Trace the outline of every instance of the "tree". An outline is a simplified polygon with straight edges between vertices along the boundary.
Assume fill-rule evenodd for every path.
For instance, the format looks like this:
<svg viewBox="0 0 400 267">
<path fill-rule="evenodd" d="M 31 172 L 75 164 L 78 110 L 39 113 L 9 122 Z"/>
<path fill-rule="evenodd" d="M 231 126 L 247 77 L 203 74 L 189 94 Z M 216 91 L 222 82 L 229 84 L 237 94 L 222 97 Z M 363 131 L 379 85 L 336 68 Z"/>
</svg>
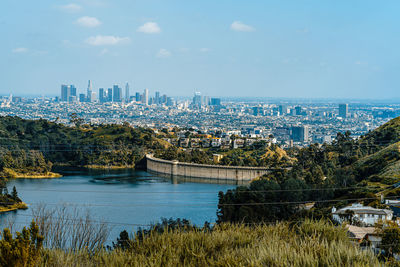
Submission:
<svg viewBox="0 0 400 267">
<path fill-rule="evenodd" d="M 2 240 L 0 240 L 0 266 L 30 267 L 37 266 L 40 259 L 43 242 L 44 237 L 39 234 L 39 228 L 33 220 L 29 229 L 23 228 L 22 233 L 18 232 L 17 231 L 15 239 L 8 228 L 4 229 L 3 232 Z"/>
<path fill-rule="evenodd" d="M 394 223 L 388 222 L 388 225 L 383 227 L 382 233 L 382 237 L 381 248 L 385 250 L 386 251 L 389 258 L 392 258 L 395 253 L 399 253 L 400 251 L 400 230 L 399 226 Z"/>
<path fill-rule="evenodd" d="M 113 241 L 113 246 L 114 248 L 118 248 L 124 250 L 128 249 L 132 247 L 132 241 L 130 240 L 128 232 L 126 230 L 122 230 L 124 231 L 120 232 L 119 238 L 117 238 L 117 242 L 115 244 Z"/>
<path fill-rule="evenodd" d="M 18 194 L 15 186 L 14 185 L 11 195 L 12 199 L 16 201 L 19 199 L 18 196 Z"/>
<path fill-rule="evenodd" d="M 70 116 L 70 123 L 74 124 L 78 129 L 83 123 L 84 121 L 84 119 L 77 117 L 79 116 L 75 113 L 72 113 Z"/>
</svg>

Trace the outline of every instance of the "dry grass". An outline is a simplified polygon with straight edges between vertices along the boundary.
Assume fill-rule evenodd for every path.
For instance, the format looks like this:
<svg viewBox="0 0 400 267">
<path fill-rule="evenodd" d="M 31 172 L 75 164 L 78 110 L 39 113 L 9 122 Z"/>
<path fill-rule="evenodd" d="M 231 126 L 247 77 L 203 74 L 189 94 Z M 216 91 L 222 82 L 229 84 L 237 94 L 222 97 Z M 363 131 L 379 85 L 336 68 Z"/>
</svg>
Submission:
<svg viewBox="0 0 400 267">
<path fill-rule="evenodd" d="M 322 221 L 317 222 L 307 221 L 291 228 L 287 223 L 282 223 L 272 226 L 260 226 L 250 227 L 242 225 L 233 225 L 225 224 L 218 226 L 211 233 L 197 230 L 185 231 L 167 231 L 162 234 L 152 233 L 141 241 L 132 241 L 132 248 L 128 251 L 115 250 L 111 251 L 101 250 L 93 253 L 83 250 L 76 251 L 48 250 L 43 251 L 42 266 L 72 266 L 76 267 L 83 266 L 382 266 L 371 252 L 362 251 L 356 246 L 350 243 L 343 228 L 337 228 L 330 224 Z"/>
</svg>

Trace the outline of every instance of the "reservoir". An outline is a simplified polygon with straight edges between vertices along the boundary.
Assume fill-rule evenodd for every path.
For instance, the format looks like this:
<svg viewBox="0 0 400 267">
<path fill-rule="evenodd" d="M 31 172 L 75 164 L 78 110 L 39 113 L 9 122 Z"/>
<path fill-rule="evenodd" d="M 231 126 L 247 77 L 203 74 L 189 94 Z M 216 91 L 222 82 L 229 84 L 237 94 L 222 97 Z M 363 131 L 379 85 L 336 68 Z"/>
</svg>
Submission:
<svg viewBox="0 0 400 267">
<path fill-rule="evenodd" d="M 160 222 L 160 218 L 184 218 L 199 226 L 203 225 L 205 221 L 216 222 L 217 216 L 218 192 L 237 187 L 229 181 L 201 180 L 191 180 L 183 178 L 166 178 L 143 171 L 127 170 L 90 170 L 64 169 L 58 172 L 65 176 L 61 178 L 51 179 L 21 179 L 11 180 L 6 184 L 10 192 L 15 185 L 20 198 L 30 207 L 26 210 L 21 210 L 5 213 L 0 215 L 1 228 L 6 227 L 9 221 L 14 222 L 15 228 L 19 229 L 24 225 L 28 226 L 32 219 L 32 210 L 38 205 L 44 204 L 51 209 L 63 205 L 69 208 L 80 208 L 90 210 L 94 220 L 107 222 L 112 229 L 109 241 L 115 240 L 123 229 L 131 233 L 140 227 L 147 228 L 149 224 Z"/>
</svg>

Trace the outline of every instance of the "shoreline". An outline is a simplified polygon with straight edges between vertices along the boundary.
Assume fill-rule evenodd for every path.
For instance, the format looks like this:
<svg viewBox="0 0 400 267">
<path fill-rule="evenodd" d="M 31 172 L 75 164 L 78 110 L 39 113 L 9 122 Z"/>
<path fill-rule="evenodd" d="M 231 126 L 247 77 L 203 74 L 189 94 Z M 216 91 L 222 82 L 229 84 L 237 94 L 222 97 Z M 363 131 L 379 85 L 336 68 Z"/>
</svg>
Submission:
<svg viewBox="0 0 400 267">
<path fill-rule="evenodd" d="M 45 174 L 23 174 L 17 173 L 15 177 L 12 178 L 19 179 L 51 179 L 64 177 L 62 175 L 58 173 L 49 172 Z"/>
<path fill-rule="evenodd" d="M 94 164 L 90 165 L 79 165 L 61 164 L 54 164 L 53 167 L 58 168 L 73 168 L 92 169 L 135 169 L 135 165 L 98 165 Z"/>
<path fill-rule="evenodd" d="M 21 209 L 26 210 L 24 209 L 28 209 L 28 207 L 26 203 L 22 202 L 19 202 L 14 204 L 6 206 L 0 206 L 0 213 L 10 212 L 11 211 L 15 211 Z"/>
<path fill-rule="evenodd" d="M 84 168 L 89 169 L 135 169 L 135 166 L 133 165 L 115 166 L 113 165 L 110 166 L 106 165 L 85 165 Z"/>
<path fill-rule="evenodd" d="M 62 175 L 58 173 L 51 172 L 41 173 L 32 171 L 24 173 L 23 172 L 19 172 L 15 170 L 8 168 L 4 168 L 2 172 L 1 178 L 2 177 L 8 179 L 43 179 L 58 178 L 62 177 Z"/>
</svg>

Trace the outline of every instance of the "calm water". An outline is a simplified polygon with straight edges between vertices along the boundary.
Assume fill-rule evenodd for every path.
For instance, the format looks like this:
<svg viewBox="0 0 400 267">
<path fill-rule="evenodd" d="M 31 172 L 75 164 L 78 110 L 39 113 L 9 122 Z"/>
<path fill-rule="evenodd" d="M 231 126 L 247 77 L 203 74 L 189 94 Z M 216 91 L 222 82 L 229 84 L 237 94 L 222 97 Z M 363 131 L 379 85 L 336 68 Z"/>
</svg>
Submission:
<svg viewBox="0 0 400 267">
<path fill-rule="evenodd" d="M 16 227 L 23 225 L 28 225 L 32 218 L 31 211 L 36 204 L 45 203 L 49 208 L 67 203 L 68 206 L 88 207 L 91 211 L 96 220 L 109 221 L 113 229 L 109 239 L 114 240 L 123 229 L 134 231 L 141 224 L 145 225 L 159 221 L 161 217 L 168 218 L 185 218 L 197 225 L 203 225 L 204 221 L 215 222 L 219 191 L 225 191 L 236 186 L 231 184 L 212 184 L 197 180 L 197 182 L 163 178 L 143 171 L 124 170 L 120 171 L 65 171 L 61 171 L 64 177 L 57 179 L 23 179 L 13 180 L 8 183 L 9 191 L 15 185 L 21 199 L 28 204 L 31 208 L 27 210 L 21 210 L 0 215 L 2 228 L 6 225 L 5 221 L 14 219 Z"/>
</svg>

